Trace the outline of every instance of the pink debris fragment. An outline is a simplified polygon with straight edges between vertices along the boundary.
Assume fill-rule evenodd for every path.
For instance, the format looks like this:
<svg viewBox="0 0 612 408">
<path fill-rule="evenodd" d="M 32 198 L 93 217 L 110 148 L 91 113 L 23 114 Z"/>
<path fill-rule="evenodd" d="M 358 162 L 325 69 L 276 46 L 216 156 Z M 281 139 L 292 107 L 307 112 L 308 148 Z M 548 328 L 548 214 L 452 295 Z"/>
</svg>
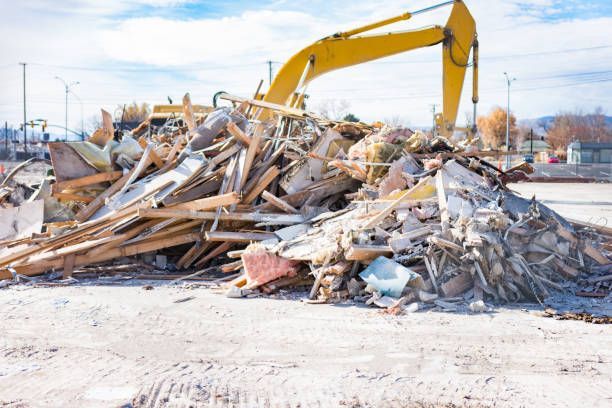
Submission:
<svg viewBox="0 0 612 408">
<path fill-rule="evenodd" d="M 299 262 L 286 259 L 270 253 L 261 247 L 257 247 L 244 253 L 241 256 L 247 279 L 247 287 L 252 288 L 259 286 L 285 276 L 291 277 L 296 276 L 299 269 Z"/>
</svg>

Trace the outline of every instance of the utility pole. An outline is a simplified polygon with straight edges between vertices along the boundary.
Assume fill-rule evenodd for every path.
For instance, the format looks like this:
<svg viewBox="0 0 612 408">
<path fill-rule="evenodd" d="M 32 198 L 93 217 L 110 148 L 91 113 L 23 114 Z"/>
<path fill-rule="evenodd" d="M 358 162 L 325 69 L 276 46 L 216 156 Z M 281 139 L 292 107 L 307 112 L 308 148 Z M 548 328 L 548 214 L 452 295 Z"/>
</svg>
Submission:
<svg viewBox="0 0 612 408">
<path fill-rule="evenodd" d="M 65 89 L 65 141 L 67 141 L 68 117 L 68 95 L 70 91 L 70 88 L 79 84 L 79 82 L 75 81 L 69 84 L 63 79 L 59 76 L 55 76 L 55 79 L 57 79 L 61 81 L 64 85 Z"/>
<path fill-rule="evenodd" d="M 24 152 L 27 153 L 27 129 L 26 120 L 27 122 L 26 115 L 26 63 L 21 62 L 23 63 L 19 63 L 23 68 L 23 124 L 24 146 Z"/>
<path fill-rule="evenodd" d="M 516 77 L 511 79 L 508 75 L 507 72 L 503 72 L 506 78 L 507 84 L 507 106 L 506 141 L 506 148 L 507 152 L 506 157 L 506 170 L 511 167 L 511 162 L 509 153 L 510 147 L 509 139 L 510 127 L 510 89 L 511 83 L 515 81 Z"/>
<path fill-rule="evenodd" d="M 531 127 L 530 132 L 530 152 L 533 156 L 533 130 Z"/>
<path fill-rule="evenodd" d="M 267 61 L 269 73 L 269 84 L 271 87 L 272 81 L 272 65 L 273 61 L 269 60 L 270 61 Z"/>
</svg>

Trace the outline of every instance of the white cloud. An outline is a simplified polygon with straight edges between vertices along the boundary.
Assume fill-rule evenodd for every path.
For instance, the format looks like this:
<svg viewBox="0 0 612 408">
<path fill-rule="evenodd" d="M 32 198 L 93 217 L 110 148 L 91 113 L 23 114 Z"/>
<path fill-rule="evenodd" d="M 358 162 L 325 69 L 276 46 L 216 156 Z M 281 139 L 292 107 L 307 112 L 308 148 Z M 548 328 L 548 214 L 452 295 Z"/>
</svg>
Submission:
<svg viewBox="0 0 612 408">
<path fill-rule="evenodd" d="M 243 95 L 252 94 L 260 78 L 267 78 L 266 60 L 283 61 L 304 46 L 326 35 L 406 11 L 405 0 L 349 1 L 274 2 L 265 6 L 242 3 L 235 6 L 236 10 L 219 18 L 183 16 L 173 7 L 189 2 L 168 0 L 56 1 L 51 11 L 47 2 L 30 0 L 9 7 L 0 30 L 1 45 L 0 70 L 0 120 L 19 123 L 21 115 L 21 81 L 19 61 L 44 63 L 28 67 L 28 117 L 45 117 L 63 124 L 63 88 L 54 75 L 82 82 L 75 90 L 85 103 L 84 112 L 86 117 L 99 111 L 100 105 L 111 110 L 116 104 L 134 101 L 164 102 L 167 94 L 178 100 L 184 92 L 190 91 L 195 102 L 208 104 L 214 92 L 221 89 Z M 506 70 L 519 79 L 513 86 L 512 105 L 519 117 L 533 117 L 579 106 L 587 110 L 599 105 L 612 113 L 612 81 L 580 84 L 586 78 L 611 78 L 605 74 L 582 77 L 562 76 L 569 73 L 612 70 L 611 47 L 585 51 L 534 55 L 527 54 L 607 45 L 612 34 L 612 18 L 604 16 L 590 19 L 549 19 L 550 11 L 561 10 L 559 3 L 551 0 L 467 1 L 478 25 L 481 55 L 480 74 L 481 101 L 479 111 L 486 111 L 494 105 L 505 105 L 505 85 L 502 73 Z M 414 125 L 430 124 L 430 104 L 441 102 L 441 51 L 436 46 L 331 73 L 314 81 L 309 88 L 311 107 L 328 98 L 347 99 L 357 116 L 369 120 L 400 115 Z M 448 7 L 392 26 L 394 30 L 444 23 L 449 11 Z M 471 109 L 469 70 L 459 117 Z M 76 102 L 70 107 L 71 127 L 80 126 L 80 107 Z M 410 11 L 433 4 L 428 0 L 417 0 L 410 3 Z M 155 13 L 142 15 L 133 11 L 154 6 Z M 89 69 L 67 69 L 62 66 L 83 67 Z M 22 22 L 27 18 L 29 22 L 25 30 Z"/>
</svg>

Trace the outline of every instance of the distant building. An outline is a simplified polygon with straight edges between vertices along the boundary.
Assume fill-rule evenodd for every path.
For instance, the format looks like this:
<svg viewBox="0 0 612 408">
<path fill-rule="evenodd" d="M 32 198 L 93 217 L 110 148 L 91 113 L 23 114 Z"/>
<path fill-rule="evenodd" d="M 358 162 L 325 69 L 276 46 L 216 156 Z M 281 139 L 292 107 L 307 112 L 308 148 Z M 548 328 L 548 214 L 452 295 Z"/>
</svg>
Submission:
<svg viewBox="0 0 612 408">
<path fill-rule="evenodd" d="M 583 163 L 612 163 L 612 143 L 582 142 L 578 141 L 570 144 L 567 150 L 567 162 L 580 164 Z"/>
</svg>

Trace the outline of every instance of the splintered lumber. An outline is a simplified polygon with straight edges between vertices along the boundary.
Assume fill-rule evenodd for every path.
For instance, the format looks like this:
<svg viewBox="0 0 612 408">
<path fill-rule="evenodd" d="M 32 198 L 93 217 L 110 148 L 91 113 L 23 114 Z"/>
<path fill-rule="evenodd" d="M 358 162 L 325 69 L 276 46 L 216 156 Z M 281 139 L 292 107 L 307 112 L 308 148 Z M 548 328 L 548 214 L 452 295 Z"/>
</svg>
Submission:
<svg viewBox="0 0 612 408">
<path fill-rule="evenodd" d="M 583 249 L 583 252 L 588 256 L 600 264 L 603 265 L 609 264 L 610 262 L 603 254 L 589 244 L 586 244 Z"/>
<path fill-rule="evenodd" d="M 449 227 L 449 221 L 450 221 L 448 208 L 447 199 L 444 187 L 444 169 L 439 169 L 436 175 L 436 187 L 439 205 L 440 216 L 441 218 L 442 231 L 445 236 L 448 235 L 447 231 Z"/>
<path fill-rule="evenodd" d="M 155 165 L 156 167 L 160 169 L 162 168 L 164 164 L 162 160 L 157 153 L 153 147 L 152 147 L 149 154 L 152 161 Z M 146 140 L 143 135 L 143 137 L 139 138 L 138 142 L 141 147 L 146 150 L 148 144 Z"/>
<path fill-rule="evenodd" d="M 168 208 L 174 210 L 190 210 L 194 211 L 212 209 L 216 208 L 220 206 L 228 206 L 239 202 L 238 194 L 234 192 L 229 193 L 200 199 L 174 205 Z"/>
<path fill-rule="evenodd" d="M 131 171 L 124 175 L 107 189 L 99 195 L 84 208 L 80 212 L 76 214 L 75 219 L 79 222 L 83 222 L 90 218 L 97 210 L 104 206 L 105 200 L 122 189 L 125 184 L 131 177 L 131 176 L 136 169 L 132 169 Z"/>
<path fill-rule="evenodd" d="M 193 109 L 189 93 L 186 93 L 182 99 L 183 111 L 184 120 L 187 125 L 189 131 L 192 132 L 196 129 L 196 126 L 193 113 Z"/>
<path fill-rule="evenodd" d="M 235 154 L 241 150 L 240 146 L 236 144 L 234 144 L 234 145 L 226 149 L 211 159 L 211 163 L 215 166 L 218 165 L 234 155 Z"/>
<path fill-rule="evenodd" d="M 123 175 L 122 171 L 112 171 L 110 172 L 105 172 L 74 179 L 58 182 L 53 185 L 54 191 L 59 192 L 70 189 L 74 189 L 99 183 L 109 181 L 113 181 L 118 179 Z"/>
<path fill-rule="evenodd" d="M 264 199 L 276 207 L 288 213 L 295 214 L 299 214 L 299 211 L 293 207 L 283 200 L 275 196 L 267 191 L 263 191 L 262 196 Z"/>
<path fill-rule="evenodd" d="M 463 247 L 460 246 L 452 242 L 438 237 L 432 236 L 431 235 L 428 239 L 430 242 L 440 247 L 444 247 L 450 249 L 461 252 L 463 251 Z"/>
<path fill-rule="evenodd" d="M 280 170 L 277 166 L 273 166 L 266 171 L 261 177 L 258 182 L 251 191 L 249 191 L 243 200 L 244 204 L 250 203 L 255 200 L 260 193 L 280 174 Z"/>
<path fill-rule="evenodd" d="M 221 213 L 217 218 L 222 221 L 232 221 L 259 222 L 278 225 L 290 225 L 303 223 L 305 220 L 303 216 L 298 214 L 270 213 L 241 213 L 232 212 L 228 213 Z M 178 218 L 189 219 L 214 220 L 217 216 L 216 212 L 210 212 L 190 210 L 175 210 L 174 208 L 164 209 L 155 209 L 146 208 L 137 210 L 139 217 L 146 218 Z"/>
<path fill-rule="evenodd" d="M 202 255 L 212 244 L 211 242 L 206 242 L 198 241 L 182 256 L 176 264 L 177 268 L 186 268 L 190 267 L 192 263 Z"/>
<path fill-rule="evenodd" d="M 247 147 L 250 147 L 252 140 L 249 136 L 244 133 L 235 123 L 229 122 L 227 125 L 227 129 L 232 136 L 242 144 Z M 261 148 L 258 146 L 256 146 L 257 153 L 261 151 Z"/>
<path fill-rule="evenodd" d="M 242 242 L 247 243 L 253 241 L 262 241 L 270 239 L 275 239 L 276 235 L 272 233 L 258 232 L 241 232 L 219 231 L 212 232 L 205 232 L 206 239 L 210 241 L 233 242 Z"/>
<path fill-rule="evenodd" d="M 75 258 L 75 254 L 70 254 L 64 257 L 63 274 L 63 279 L 66 279 L 72 276 L 74 268 Z"/>
<path fill-rule="evenodd" d="M 345 256 L 347 260 L 356 261 L 366 261 L 375 259 L 379 256 L 383 256 L 388 255 L 393 253 L 392 249 L 388 246 L 378 245 L 362 245 L 352 244 L 346 252 Z"/>
<path fill-rule="evenodd" d="M 259 124 L 255 129 L 251 142 L 247 150 L 242 171 L 242 173 L 239 186 L 239 190 L 242 190 L 247 180 L 254 160 L 261 141 L 264 128 L 262 124 Z"/>
<path fill-rule="evenodd" d="M 181 203 L 189 202 L 205 195 L 215 192 L 219 190 L 221 184 L 221 180 L 211 180 L 198 186 L 190 189 L 177 195 L 171 195 L 163 199 L 162 202 L 166 207 Z"/>
<path fill-rule="evenodd" d="M 217 257 L 230 249 L 235 244 L 230 242 L 224 242 L 207 254 L 194 265 L 198 268 L 212 259 Z M 212 242 L 208 242 L 207 244 L 212 244 Z"/>
<path fill-rule="evenodd" d="M 299 109 L 260 100 L 247 99 L 224 93 L 220 94 L 219 98 L 222 99 L 240 103 L 245 102 L 249 103 L 251 105 L 261 108 L 269 109 L 273 111 L 282 113 L 286 115 L 294 116 L 299 117 L 305 117 L 320 118 L 316 114 Z"/>
<path fill-rule="evenodd" d="M 400 205 L 403 201 L 410 198 L 410 196 L 421 189 L 423 185 L 426 185 L 430 180 L 432 176 L 428 176 L 423 178 L 414 186 L 405 192 L 397 199 L 390 204 L 382 211 L 371 219 L 364 225 L 363 225 L 362 229 L 369 229 L 379 224 L 388 216 L 392 213 L 394 209 Z"/>
<path fill-rule="evenodd" d="M 199 233 L 188 233 L 166 238 L 128 245 L 124 247 L 113 248 L 103 253 L 91 256 L 87 253 L 76 255 L 74 265 L 75 267 L 88 265 L 106 261 L 117 258 L 122 257 L 132 256 L 161 249 L 175 246 L 196 241 L 199 237 Z M 13 267 L 16 273 L 27 276 L 34 276 L 53 269 L 62 268 L 64 263 L 64 257 L 42 263 L 17 265 Z M 10 279 L 13 275 L 7 270 L 0 270 L 0 279 Z"/>
<path fill-rule="evenodd" d="M 52 194 L 52 196 L 61 201 L 75 201 L 87 203 L 91 203 L 95 199 L 93 197 L 85 196 L 77 194 L 71 193 L 65 193 L 57 192 Z"/>
</svg>

